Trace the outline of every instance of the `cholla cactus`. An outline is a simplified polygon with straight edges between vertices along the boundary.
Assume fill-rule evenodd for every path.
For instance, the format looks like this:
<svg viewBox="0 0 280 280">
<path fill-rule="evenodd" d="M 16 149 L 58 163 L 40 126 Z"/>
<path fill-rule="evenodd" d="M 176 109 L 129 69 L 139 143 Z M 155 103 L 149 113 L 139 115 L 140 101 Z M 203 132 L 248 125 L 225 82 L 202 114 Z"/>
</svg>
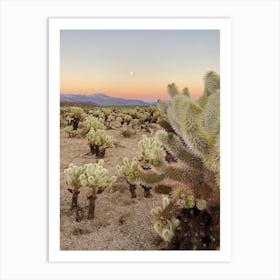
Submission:
<svg viewBox="0 0 280 280">
<path fill-rule="evenodd" d="M 136 191 L 135 193 L 137 178 L 138 180 L 138 163 L 135 157 L 130 162 L 127 157 L 123 159 L 123 164 L 121 165 L 117 165 L 117 169 L 118 173 L 119 176 L 123 176 L 128 184 L 129 184 L 129 188 L 131 195 L 132 198 L 136 198 Z"/>
<path fill-rule="evenodd" d="M 88 144 L 90 147 L 91 153 L 98 155 L 96 156 L 102 158 L 105 156 L 105 152 L 107 148 L 114 147 L 114 138 L 106 134 L 104 130 L 97 129 L 96 132 L 94 129 L 90 129 L 90 130 L 87 135 L 88 143 Z"/>
<path fill-rule="evenodd" d="M 197 102 L 191 99 L 188 89 L 184 89 L 182 93 L 179 92 L 175 84 L 169 85 L 168 89 L 172 100 L 170 104 L 160 101 L 158 106 L 161 113 L 161 124 L 164 129 L 157 132 L 155 136 L 158 145 L 163 147 L 169 153 L 173 155 L 176 161 L 170 163 L 154 154 L 149 152 L 149 163 L 152 170 L 144 171 L 139 170 L 140 179 L 144 182 L 149 183 L 159 183 L 167 178 L 174 189 L 179 185 L 186 187 L 186 194 L 191 190 L 191 195 L 187 195 L 182 206 L 191 209 L 207 211 L 212 217 L 212 223 L 218 225 L 219 223 L 219 215 L 214 214 L 219 211 L 220 199 L 220 184 L 219 180 L 220 176 L 220 91 L 219 86 L 220 80 L 219 75 L 213 72 L 208 72 L 205 77 L 205 89 L 204 94 Z M 220 227 L 215 226 L 216 229 Z"/>
<path fill-rule="evenodd" d="M 68 168 L 64 170 L 64 174 L 66 175 L 66 183 L 67 185 L 72 187 L 73 188 L 68 188 L 68 191 L 73 194 L 72 195 L 71 212 L 76 211 L 78 207 L 78 196 L 80 192 L 80 189 L 82 186 L 80 179 L 80 177 L 83 173 L 84 172 L 84 168 L 79 166 L 73 165 L 75 164 L 70 164 Z"/>
<path fill-rule="evenodd" d="M 73 127 L 69 126 L 65 128 L 64 131 L 68 134 L 69 138 L 71 138 L 75 137 L 79 134 L 78 130 L 74 130 Z"/>
<path fill-rule="evenodd" d="M 72 107 L 71 110 L 71 114 L 72 120 L 73 130 L 77 130 L 79 125 L 79 123 L 83 118 L 85 114 L 83 109 L 79 107 Z"/>
<path fill-rule="evenodd" d="M 125 121 L 127 125 L 129 125 L 132 119 L 133 118 L 129 115 L 125 114 L 123 117 L 124 123 Z"/>
<path fill-rule="evenodd" d="M 162 114 L 169 123 L 174 132 L 171 132 L 167 129 L 158 131 L 155 136 L 158 146 L 162 146 L 177 159 L 177 162 L 173 162 L 169 164 L 164 160 L 152 153 L 147 152 L 149 155 L 149 164 L 152 165 L 152 171 L 140 174 L 144 182 L 152 179 L 159 182 L 167 177 L 177 183 L 187 185 L 193 189 L 196 199 L 205 199 L 208 206 L 219 203 L 219 180 L 220 158 L 219 123 L 220 125 L 219 108 L 220 93 L 219 86 L 219 76 L 213 72 L 209 72 L 205 78 L 205 93 L 198 102 L 192 100 L 187 89 L 184 90 L 184 94 L 180 94 L 175 84 L 169 85 L 169 93 L 173 97 L 170 105 L 161 101 L 159 107 Z M 204 105 L 200 106 L 200 101 Z"/>
<path fill-rule="evenodd" d="M 140 149 L 142 156 L 141 163 L 144 167 L 149 167 L 150 165 L 157 166 L 161 164 L 164 160 L 166 154 L 164 150 L 160 144 L 156 139 L 152 137 L 147 137 L 146 135 L 142 135 L 142 140 L 139 141 L 138 146 Z"/>
<path fill-rule="evenodd" d="M 131 136 L 136 134 L 136 131 L 133 130 L 127 127 L 122 127 L 121 130 L 121 135 L 126 138 L 132 137 Z"/>
<path fill-rule="evenodd" d="M 175 234 L 175 231 L 177 227 L 180 223 L 180 221 L 173 216 L 174 208 L 176 208 L 176 205 L 172 202 L 171 202 L 167 196 L 163 196 L 162 199 L 162 206 L 157 207 L 151 210 L 151 213 L 156 220 L 154 227 L 155 230 L 162 239 L 168 242 L 171 242 Z"/>
<path fill-rule="evenodd" d="M 80 179 L 81 185 L 89 189 L 90 190 L 87 197 L 89 201 L 88 218 L 88 219 L 92 219 L 94 218 L 95 206 L 95 201 L 97 197 L 97 194 L 108 188 L 110 188 L 117 178 L 116 176 L 109 176 L 108 171 L 104 166 L 104 160 L 99 160 L 99 162 L 98 163 L 90 164 L 86 164 L 84 167 L 83 174 L 81 174 Z"/>
<path fill-rule="evenodd" d="M 92 128 L 95 132 L 97 129 L 104 130 L 105 130 L 105 126 L 101 118 L 97 118 L 92 116 L 88 116 L 83 122 L 81 122 L 80 126 L 82 133 L 83 136 L 85 136 Z"/>
</svg>

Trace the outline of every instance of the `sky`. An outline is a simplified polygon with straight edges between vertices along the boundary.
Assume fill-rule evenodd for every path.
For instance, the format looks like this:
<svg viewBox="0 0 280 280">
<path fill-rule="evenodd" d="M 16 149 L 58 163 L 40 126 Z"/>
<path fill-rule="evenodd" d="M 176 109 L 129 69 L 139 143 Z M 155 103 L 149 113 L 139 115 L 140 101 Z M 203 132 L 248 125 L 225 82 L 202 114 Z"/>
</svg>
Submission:
<svg viewBox="0 0 280 280">
<path fill-rule="evenodd" d="M 203 92 L 203 77 L 207 72 L 212 70 L 220 73 L 220 35 L 219 30 L 61 30 L 60 37 L 60 92 L 64 94 L 86 94 L 103 93 L 115 97 L 146 100 L 169 99 L 167 91 L 167 85 L 174 82 L 181 91 L 184 87 L 188 87 L 193 98 L 198 98 Z"/>
</svg>

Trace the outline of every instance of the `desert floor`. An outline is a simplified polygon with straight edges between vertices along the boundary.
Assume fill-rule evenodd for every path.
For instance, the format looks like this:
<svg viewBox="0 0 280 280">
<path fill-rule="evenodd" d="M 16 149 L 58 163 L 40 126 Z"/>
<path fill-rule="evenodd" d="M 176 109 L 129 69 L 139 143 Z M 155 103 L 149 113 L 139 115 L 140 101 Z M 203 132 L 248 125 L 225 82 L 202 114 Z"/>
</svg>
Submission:
<svg viewBox="0 0 280 280">
<path fill-rule="evenodd" d="M 161 205 L 161 194 L 155 193 L 152 189 L 152 197 L 148 198 L 144 197 L 142 188 L 138 186 L 136 190 L 137 195 L 137 199 L 131 199 L 127 183 L 122 179 L 118 179 L 111 191 L 100 193 L 96 201 L 95 218 L 92 220 L 87 220 L 87 206 L 86 191 L 82 189 L 79 198 L 79 204 L 84 212 L 84 217 L 82 221 L 77 222 L 74 215 L 70 215 L 71 195 L 68 191 L 63 170 L 68 167 L 69 163 L 73 163 L 77 165 L 82 165 L 86 163 L 94 163 L 99 160 L 93 155 L 88 155 L 89 149 L 87 144 L 87 140 L 83 138 L 69 138 L 62 128 L 61 130 L 60 137 L 60 170 L 61 174 L 60 183 L 60 246 L 61 250 L 158 250 L 164 247 L 161 241 L 159 241 L 153 227 L 153 219 L 150 213 L 151 209 L 157 206 Z M 123 157 L 133 158 L 135 156 L 139 156 L 138 143 L 144 133 L 140 130 L 134 135 L 129 138 L 124 138 L 121 134 L 120 129 L 114 130 L 106 130 L 108 134 L 115 137 L 117 143 L 116 147 L 112 148 L 106 150 L 105 160 L 105 166 L 109 171 L 111 175 L 116 175 L 116 165 L 121 163 Z"/>
</svg>

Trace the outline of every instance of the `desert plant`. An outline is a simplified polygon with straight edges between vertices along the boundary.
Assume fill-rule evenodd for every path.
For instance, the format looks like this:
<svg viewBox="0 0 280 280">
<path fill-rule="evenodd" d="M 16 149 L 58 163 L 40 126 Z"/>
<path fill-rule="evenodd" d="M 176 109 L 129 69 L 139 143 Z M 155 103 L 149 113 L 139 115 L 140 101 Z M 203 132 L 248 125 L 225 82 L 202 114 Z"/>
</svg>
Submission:
<svg viewBox="0 0 280 280">
<path fill-rule="evenodd" d="M 135 193 L 137 179 L 138 177 L 138 163 L 136 159 L 137 158 L 135 158 L 130 161 L 129 162 L 128 158 L 124 158 L 123 160 L 123 164 L 121 165 L 117 165 L 117 167 L 118 175 L 124 177 L 126 181 L 129 185 L 129 188 L 131 195 L 132 198 L 136 198 L 136 191 Z"/>
<path fill-rule="evenodd" d="M 64 130 L 68 135 L 70 139 L 71 138 L 75 137 L 79 134 L 78 130 L 73 130 L 73 127 L 71 126 L 66 127 Z"/>
<path fill-rule="evenodd" d="M 122 129 L 121 127 L 121 135 L 126 138 L 128 138 L 135 134 L 135 133 L 136 132 L 131 129 L 127 127 L 123 127 Z"/>
<path fill-rule="evenodd" d="M 144 197 L 145 197 L 147 198 L 152 196 L 151 191 L 152 187 L 148 185 L 140 183 L 140 185 L 142 188 L 144 192 Z"/>
<path fill-rule="evenodd" d="M 105 154 L 106 149 L 114 146 L 114 138 L 106 134 L 105 130 L 102 130 L 98 129 L 95 131 L 94 129 L 90 129 L 90 130 L 87 135 L 88 143 L 89 147 L 90 145 L 90 150 L 92 154 L 96 154 L 97 157 L 102 158 L 106 155 Z"/>
<path fill-rule="evenodd" d="M 141 140 L 139 141 L 138 146 L 140 150 L 142 156 L 140 160 L 142 167 L 147 168 L 151 166 L 156 166 L 161 163 L 164 159 L 166 153 L 160 144 L 156 139 L 152 137 L 148 137 L 145 135 L 143 135 Z"/>
<path fill-rule="evenodd" d="M 92 116 L 87 116 L 84 121 L 80 123 L 81 133 L 84 137 L 92 128 L 95 132 L 98 129 L 105 130 L 105 126 L 101 118 L 97 118 Z"/>
<path fill-rule="evenodd" d="M 82 186 L 80 179 L 81 174 L 84 172 L 84 168 L 79 166 L 73 165 L 75 164 L 70 164 L 68 168 L 64 170 L 64 174 L 66 175 L 66 182 L 67 186 L 71 186 L 68 189 L 68 191 L 72 194 L 71 213 L 76 212 L 76 211 L 78 207 L 78 196 L 80 192 L 80 189 Z"/>
<path fill-rule="evenodd" d="M 212 218 L 211 227 L 216 240 L 218 239 L 219 233 L 219 215 L 215 214 L 219 212 L 220 198 L 220 109 L 220 92 L 219 87 L 220 79 L 219 75 L 213 72 L 208 72 L 205 77 L 205 88 L 203 96 L 197 101 L 191 99 L 188 89 L 184 89 L 182 94 L 180 94 L 175 84 L 168 85 L 168 90 L 172 100 L 171 104 L 161 101 L 157 104 L 161 114 L 161 124 L 164 129 L 157 132 L 155 136 L 157 143 L 157 148 L 151 147 L 150 151 L 146 148 L 147 151 L 145 156 L 148 160 L 148 165 L 150 165 L 150 170 L 138 170 L 142 182 L 151 183 L 158 183 L 167 178 L 173 183 L 175 189 L 177 184 L 184 189 L 187 197 L 189 192 L 195 197 L 193 201 L 185 200 L 185 204 L 180 208 L 185 209 L 195 209 L 199 212 L 199 202 L 204 201 L 203 205 L 205 206 L 202 211 L 207 212 Z M 168 162 L 160 150 L 160 146 L 164 147 L 177 161 Z M 192 248 L 202 247 L 196 244 L 188 245 Z M 183 212 L 189 214 L 191 210 Z M 206 246 L 207 249 L 214 244 L 209 245 Z M 198 240 L 198 243 L 204 241 Z"/>
<path fill-rule="evenodd" d="M 151 210 L 152 217 L 153 216 L 156 220 L 154 226 L 154 228 L 158 235 L 164 240 L 168 242 L 171 242 L 175 234 L 176 227 L 180 224 L 180 221 L 177 219 L 172 215 L 174 207 L 175 207 L 174 202 L 170 201 L 170 199 L 166 196 L 162 196 L 162 206 L 159 206 Z"/>
<path fill-rule="evenodd" d="M 81 174 L 80 179 L 81 185 L 89 189 L 89 194 L 88 192 L 87 199 L 89 200 L 88 213 L 88 219 L 92 219 L 94 218 L 95 208 L 95 202 L 97 198 L 97 194 L 98 194 L 104 191 L 105 189 L 110 188 L 117 178 L 116 176 L 109 176 L 108 171 L 104 166 L 104 160 L 100 159 L 97 163 L 91 164 L 86 164 L 84 167 L 83 173 Z"/>
<path fill-rule="evenodd" d="M 83 119 L 84 115 L 84 110 L 82 108 L 78 107 L 72 107 L 71 110 L 71 118 L 72 118 L 71 122 L 73 126 L 73 130 L 77 130 L 79 125 L 79 122 Z"/>
</svg>

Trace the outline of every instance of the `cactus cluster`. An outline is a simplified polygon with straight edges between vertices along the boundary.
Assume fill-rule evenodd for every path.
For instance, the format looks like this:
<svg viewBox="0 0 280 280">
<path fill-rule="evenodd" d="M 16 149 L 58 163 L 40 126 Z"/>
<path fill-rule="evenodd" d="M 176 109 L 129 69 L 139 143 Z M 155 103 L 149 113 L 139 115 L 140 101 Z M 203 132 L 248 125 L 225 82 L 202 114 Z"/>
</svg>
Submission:
<svg viewBox="0 0 280 280">
<path fill-rule="evenodd" d="M 95 202 L 97 195 L 107 188 L 110 188 L 117 178 L 116 176 L 109 176 L 108 171 L 104 166 L 104 161 L 99 159 L 98 163 L 91 164 L 86 164 L 83 166 L 78 166 L 71 164 L 69 166 L 64 172 L 66 176 L 66 182 L 68 186 L 72 186 L 73 189 L 68 189 L 72 194 L 72 199 L 71 212 L 75 211 L 77 220 L 81 219 L 77 210 L 79 210 L 78 203 L 78 196 L 80 192 L 81 187 L 87 188 L 89 191 L 87 197 L 89 201 L 88 212 L 88 219 L 93 219 L 95 210 Z"/>
<path fill-rule="evenodd" d="M 85 106 L 82 108 L 74 106 L 75 107 L 61 107 L 60 116 L 60 126 L 62 127 L 69 126 L 66 131 L 70 137 L 84 137 L 89 132 L 90 128 L 99 129 L 116 129 L 122 127 L 126 127 L 126 129 L 131 130 L 131 129 L 136 130 L 149 131 L 152 124 L 156 123 L 160 116 L 160 113 L 155 106 L 143 107 L 107 107 L 103 108 L 99 107 L 90 107 L 88 108 Z M 99 124 L 95 124 L 95 122 L 99 122 Z"/>
</svg>

